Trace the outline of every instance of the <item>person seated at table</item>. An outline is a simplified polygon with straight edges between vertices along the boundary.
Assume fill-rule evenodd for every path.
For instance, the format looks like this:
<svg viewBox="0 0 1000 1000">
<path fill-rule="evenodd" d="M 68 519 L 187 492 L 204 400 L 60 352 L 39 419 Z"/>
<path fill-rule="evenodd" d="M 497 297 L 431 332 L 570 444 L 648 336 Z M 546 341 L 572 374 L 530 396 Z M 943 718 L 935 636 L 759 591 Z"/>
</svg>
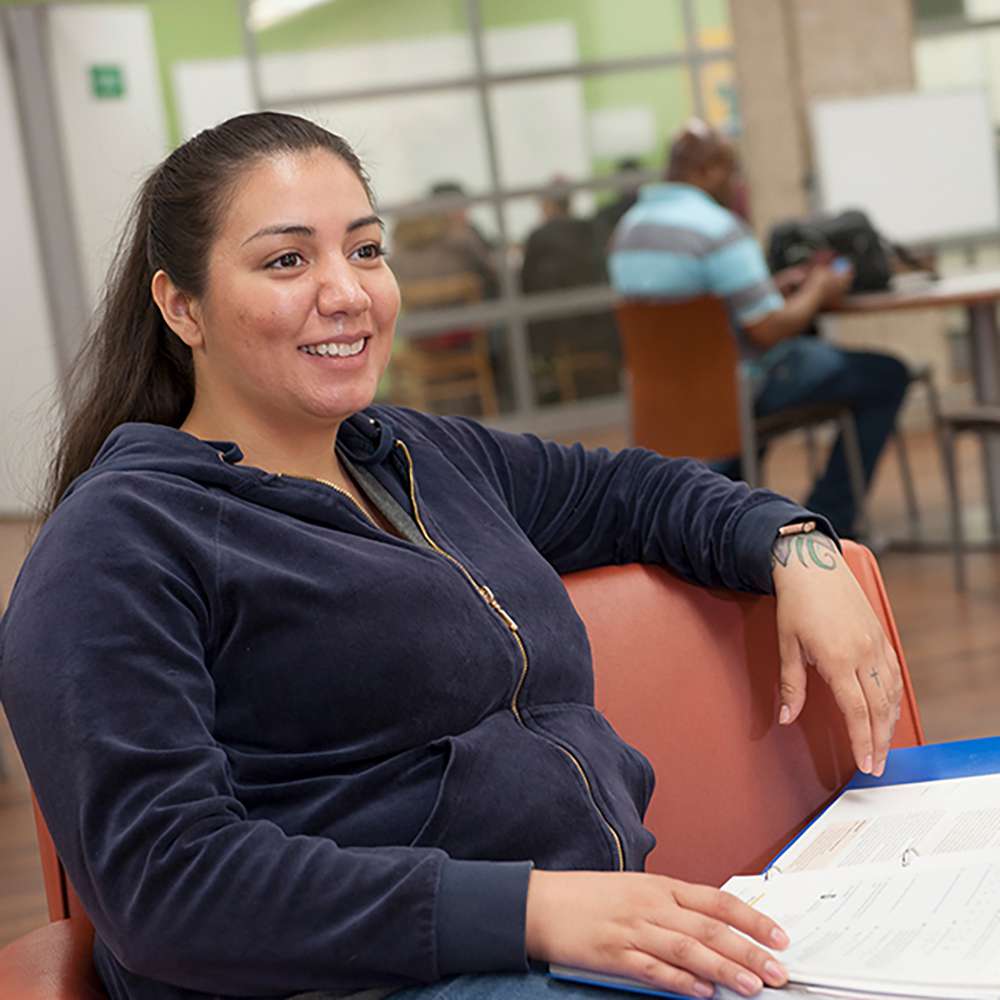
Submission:
<svg viewBox="0 0 1000 1000">
<path fill-rule="evenodd" d="M 525 243 L 520 285 L 525 293 L 551 292 L 574 287 L 603 285 L 606 281 L 604 256 L 596 251 L 592 220 L 573 215 L 571 190 L 563 177 L 554 177 L 540 201 L 542 223 L 531 231 Z M 551 377 L 561 364 L 571 366 L 573 356 L 588 355 L 597 360 L 591 371 L 591 392 L 597 394 L 618 392 L 621 366 L 618 336 L 613 314 L 606 309 L 577 315 L 533 320 L 528 325 L 532 359 L 537 374 Z M 567 384 L 556 375 L 555 382 L 565 390 Z"/>
<path fill-rule="evenodd" d="M 595 708 L 589 643 L 558 574 L 614 562 L 653 561 L 706 585 L 775 593 L 783 656 L 780 722 L 793 720 L 805 702 L 807 662 L 827 680 L 843 709 L 859 766 L 881 773 L 902 691 L 898 663 L 825 522 L 786 499 L 727 480 L 699 464 L 638 450 L 590 451 L 370 402 L 389 357 L 400 303 L 367 176 L 345 141 L 303 118 L 265 112 L 238 117 L 199 134 L 171 153 L 146 181 L 77 372 L 54 466 L 48 517 L 24 565 L 0 628 L 0 694 L 58 852 L 95 928 L 94 961 L 112 1000 L 374 995 L 406 999 L 548 997 L 549 982 L 530 962 L 582 964 L 703 997 L 720 981 L 747 995 L 788 978 L 770 951 L 786 941 L 772 921 L 716 889 L 640 873 L 652 839 L 641 823 L 654 778 L 644 757 L 619 739 Z M 807 544 L 781 528 L 819 521 Z"/>
<path fill-rule="evenodd" d="M 808 403 L 842 402 L 851 409 L 856 423 L 866 488 L 870 483 L 910 382 L 905 363 L 885 353 L 842 349 L 820 338 L 801 336 L 819 312 L 837 302 L 851 285 L 851 269 L 824 264 L 781 272 L 772 281 L 760 247 L 749 229 L 730 209 L 739 169 L 735 147 L 721 132 L 696 119 L 681 131 L 671 142 L 664 182 L 642 187 L 638 203 L 622 218 L 612 237 L 609 266 L 612 284 L 619 293 L 630 298 L 686 298 L 708 293 L 725 299 L 740 345 L 756 376 L 755 410 L 759 417 Z M 805 505 L 826 515 L 841 535 L 852 536 L 857 513 L 842 439 L 838 435 L 825 469 L 813 486 Z M 722 470 L 736 478 L 740 473 L 738 458 Z"/>
<path fill-rule="evenodd" d="M 427 211 L 417 215 L 405 216 L 398 222 L 392 235 L 392 251 L 393 267 L 402 286 L 431 287 L 437 282 L 446 287 L 447 279 L 462 276 L 474 277 L 478 281 L 479 291 L 477 298 L 492 299 L 499 295 L 499 281 L 492 247 L 468 218 L 467 209 L 461 207 Z M 437 303 L 425 295 L 406 303 L 407 308 L 438 308 L 456 304 L 446 291 Z M 461 196 L 464 190 L 457 182 L 442 181 L 433 185 L 429 193 L 435 197 Z"/>
</svg>

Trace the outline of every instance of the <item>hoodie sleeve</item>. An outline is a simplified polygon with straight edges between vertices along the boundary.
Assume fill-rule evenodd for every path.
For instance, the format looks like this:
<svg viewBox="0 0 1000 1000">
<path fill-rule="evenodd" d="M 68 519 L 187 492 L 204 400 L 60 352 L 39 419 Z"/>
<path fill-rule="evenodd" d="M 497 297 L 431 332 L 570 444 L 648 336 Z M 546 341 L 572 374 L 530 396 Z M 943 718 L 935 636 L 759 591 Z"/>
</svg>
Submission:
<svg viewBox="0 0 1000 1000">
<path fill-rule="evenodd" d="M 578 444 L 568 447 L 527 434 L 512 434 L 484 428 L 470 419 L 441 418 L 435 435 L 445 437 L 447 452 L 488 478 L 533 544 L 560 574 L 603 565 L 636 562 L 663 564 L 687 579 L 709 586 L 765 593 L 772 593 L 770 551 L 780 526 L 813 519 L 832 539 L 838 538 L 826 519 L 777 494 L 732 481 L 692 459 L 664 457 L 649 450 L 633 448 L 614 453 L 605 449 L 587 450 Z"/>
<path fill-rule="evenodd" d="M 432 981 L 456 971 L 524 970 L 524 905 L 530 864 L 456 861 L 438 850 L 400 847 L 344 848 L 325 838 L 286 834 L 272 822 L 251 817 L 233 792 L 225 749 L 214 739 L 215 692 L 210 668 L 216 596 L 211 555 L 184 543 L 186 521 L 201 518 L 200 530 L 221 516 L 205 494 L 169 514 L 135 489 L 109 497 L 87 487 L 66 501 L 47 524 L 22 571 L 0 631 L 0 694 L 38 799 L 61 857 L 102 941 L 129 973 L 212 994 L 268 995 Z"/>
</svg>

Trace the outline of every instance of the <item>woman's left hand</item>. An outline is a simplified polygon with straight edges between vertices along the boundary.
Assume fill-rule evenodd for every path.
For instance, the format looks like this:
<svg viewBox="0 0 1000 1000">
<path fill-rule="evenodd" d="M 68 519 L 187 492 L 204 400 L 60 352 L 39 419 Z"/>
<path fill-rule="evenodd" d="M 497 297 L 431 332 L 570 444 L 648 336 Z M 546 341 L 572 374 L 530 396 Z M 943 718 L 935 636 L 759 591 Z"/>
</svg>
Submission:
<svg viewBox="0 0 1000 1000">
<path fill-rule="evenodd" d="M 902 682 L 898 659 L 865 595 L 831 538 L 819 532 L 779 536 L 772 549 L 773 578 L 777 600 L 777 618 L 781 664 L 781 703 L 779 722 L 789 724 L 798 716 L 806 700 L 807 666 L 814 666 L 830 688 L 846 720 L 854 756 L 861 771 L 881 776 L 900 709 Z"/>
</svg>

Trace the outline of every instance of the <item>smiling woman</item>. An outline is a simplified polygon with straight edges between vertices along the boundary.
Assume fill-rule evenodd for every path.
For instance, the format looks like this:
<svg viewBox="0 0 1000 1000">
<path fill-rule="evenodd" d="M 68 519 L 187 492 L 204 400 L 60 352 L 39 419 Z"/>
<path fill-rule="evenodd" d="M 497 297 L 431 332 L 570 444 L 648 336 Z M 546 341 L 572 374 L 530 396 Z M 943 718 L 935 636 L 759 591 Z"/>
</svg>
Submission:
<svg viewBox="0 0 1000 1000">
<path fill-rule="evenodd" d="M 109 282 L 103 310 L 78 365 L 52 481 L 49 516 L 25 564 L 0 627 L 0 695 L 59 855 L 95 927 L 94 961 L 114 1000 L 142 1000 L 399 994 L 399 1000 L 542 998 L 549 986 L 529 960 L 600 967 L 666 989 L 709 997 L 716 981 L 748 995 L 788 978 L 770 951 L 787 943 L 773 922 L 717 889 L 641 873 L 653 839 L 641 822 L 654 784 L 649 762 L 617 736 L 594 706 L 589 641 L 557 574 L 616 562 L 653 561 L 706 585 L 776 593 L 783 664 L 780 722 L 793 722 L 805 698 L 807 664 L 819 670 L 842 706 L 860 767 L 881 773 L 901 692 L 896 661 L 825 520 L 780 497 L 719 477 L 700 464 L 636 449 L 610 454 L 490 430 L 471 421 L 370 404 L 389 358 L 400 298 L 363 168 L 343 140 L 297 117 L 262 112 L 231 120 L 197 136 L 170 155 L 146 181 Z"/>
</svg>

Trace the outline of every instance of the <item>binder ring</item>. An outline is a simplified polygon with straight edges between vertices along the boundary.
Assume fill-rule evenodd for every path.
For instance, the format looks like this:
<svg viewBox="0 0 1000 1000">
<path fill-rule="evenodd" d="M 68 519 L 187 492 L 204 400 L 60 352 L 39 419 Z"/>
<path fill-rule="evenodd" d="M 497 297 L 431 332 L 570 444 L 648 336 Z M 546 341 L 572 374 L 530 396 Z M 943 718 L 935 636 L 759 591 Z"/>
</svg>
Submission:
<svg viewBox="0 0 1000 1000">
<path fill-rule="evenodd" d="M 909 847 L 903 851 L 900 861 L 902 867 L 908 867 L 914 863 L 920 856 L 919 851 L 913 847 Z"/>
</svg>

